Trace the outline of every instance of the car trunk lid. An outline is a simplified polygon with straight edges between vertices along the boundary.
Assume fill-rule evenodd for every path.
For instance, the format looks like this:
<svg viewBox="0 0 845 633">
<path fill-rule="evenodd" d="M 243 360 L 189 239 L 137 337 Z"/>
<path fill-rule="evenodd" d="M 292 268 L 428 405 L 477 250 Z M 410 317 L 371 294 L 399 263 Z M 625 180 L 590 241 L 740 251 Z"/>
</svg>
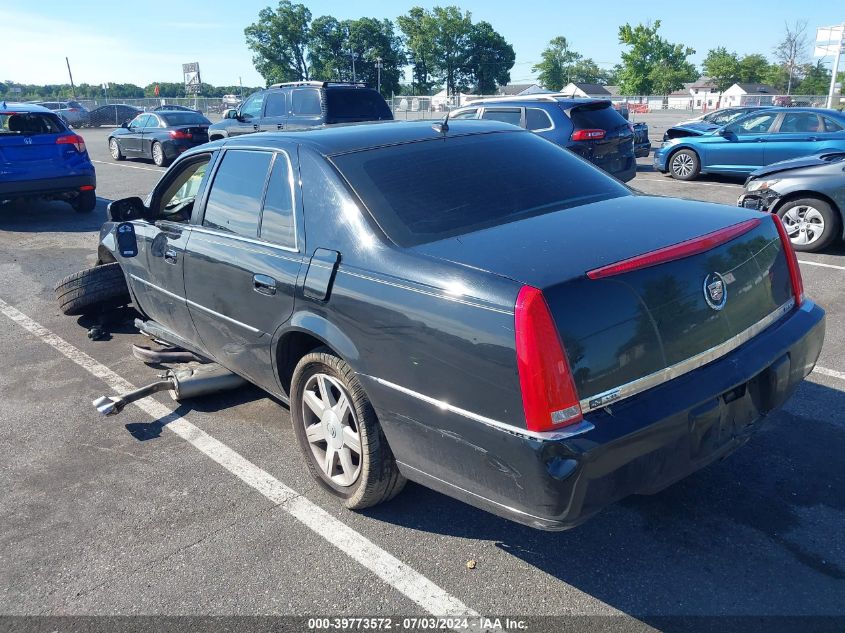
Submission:
<svg viewBox="0 0 845 633">
<path fill-rule="evenodd" d="M 74 143 L 59 143 L 60 137 L 74 135 L 63 126 L 53 113 L 0 112 L 0 173 L 9 178 L 25 176 L 29 174 L 35 175 L 39 178 L 46 178 L 58 173 L 64 174 L 67 161 L 78 157 L 79 153 Z"/>
</svg>

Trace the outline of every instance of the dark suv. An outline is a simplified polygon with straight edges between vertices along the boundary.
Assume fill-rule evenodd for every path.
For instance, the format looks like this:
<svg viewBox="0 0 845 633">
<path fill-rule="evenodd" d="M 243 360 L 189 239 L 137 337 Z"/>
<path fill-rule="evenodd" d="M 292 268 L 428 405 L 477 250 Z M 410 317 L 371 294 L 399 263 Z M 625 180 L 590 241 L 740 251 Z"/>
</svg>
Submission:
<svg viewBox="0 0 845 633">
<path fill-rule="evenodd" d="M 254 93 L 245 100 L 237 110 L 230 111 L 226 119 L 209 127 L 210 141 L 254 132 L 304 129 L 329 124 L 369 121 L 392 120 L 394 116 L 384 98 L 376 91 L 360 84 L 306 81 L 275 84 L 264 90 Z"/>
<path fill-rule="evenodd" d="M 525 128 L 576 153 L 622 181 L 630 181 L 636 174 L 636 161 L 634 151 L 634 133 L 632 127 L 618 111 L 606 100 L 568 98 L 555 95 L 538 95 L 515 98 L 486 99 L 458 109 L 450 113 L 450 119 L 481 119 L 502 121 Z"/>
</svg>

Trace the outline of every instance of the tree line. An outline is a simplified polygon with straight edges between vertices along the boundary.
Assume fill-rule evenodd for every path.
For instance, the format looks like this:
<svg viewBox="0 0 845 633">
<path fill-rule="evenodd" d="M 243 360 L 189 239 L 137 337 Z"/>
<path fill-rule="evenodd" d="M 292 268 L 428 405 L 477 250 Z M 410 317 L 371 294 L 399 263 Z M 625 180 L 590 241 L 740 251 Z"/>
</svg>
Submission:
<svg viewBox="0 0 845 633">
<path fill-rule="evenodd" d="M 193 96 L 186 94 L 184 84 L 176 82 L 153 82 L 142 87 L 131 83 L 109 83 L 107 90 L 100 84 L 81 83 L 72 88 L 71 84 L 48 84 L 44 85 L 20 84 L 8 80 L 0 83 L 0 98 L 11 101 L 37 101 L 70 99 L 74 97 L 85 100 L 95 100 L 107 97 L 111 100 L 122 99 L 155 98 L 155 87 L 159 87 L 159 98 L 181 98 Z M 219 98 L 226 94 L 247 95 L 259 89 L 258 87 L 224 86 L 214 86 L 203 82 L 200 92 L 201 97 Z M 19 88 L 21 92 L 12 92 L 13 88 Z"/>
</svg>

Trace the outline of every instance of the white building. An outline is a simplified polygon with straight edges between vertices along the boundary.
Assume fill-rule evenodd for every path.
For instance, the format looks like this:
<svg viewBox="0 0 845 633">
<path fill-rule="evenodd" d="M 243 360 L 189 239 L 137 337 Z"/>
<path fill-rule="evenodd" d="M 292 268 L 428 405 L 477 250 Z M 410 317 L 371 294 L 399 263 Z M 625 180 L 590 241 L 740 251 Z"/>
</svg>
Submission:
<svg viewBox="0 0 845 633">
<path fill-rule="evenodd" d="M 777 93 L 776 89 L 768 85 L 762 84 L 744 84 L 736 83 L 726 90 L 723 94 L 721 107 L 753 105 L 773 105 L 774 101 L 774 97 Z"/>
</svg>

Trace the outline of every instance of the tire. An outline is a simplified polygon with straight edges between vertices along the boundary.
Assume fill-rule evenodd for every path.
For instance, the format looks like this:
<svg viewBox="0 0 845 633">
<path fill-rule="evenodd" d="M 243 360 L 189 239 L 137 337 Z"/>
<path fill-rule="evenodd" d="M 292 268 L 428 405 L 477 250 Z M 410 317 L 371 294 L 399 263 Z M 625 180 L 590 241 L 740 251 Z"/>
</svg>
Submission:
<svg viewBox="0 0 845 633">
<path fill-rule="evenodd" d="M 827 202 L 816 198 L 804 198 L 788 201 L 779 207 L 776 212 L 781 219 L 788 234 L 794 250 L 801 252 L 816 252 L 822 250 L 831 244 L 840 234 L 840 216 Z"/>
<path fill-rule="evenodd" d="M 125 159 L 125 155 L 121 151 L 118 141 L 112 136 L 109 140 L 109 147 L 112 158 L 117 161 L 121 161 Z"/>
<path fill-rule="evenodd" d="M 77 197 L 70 201 L 72 208 L 78 213 L 91 213 L 96 207 L 96 194 L 94 190 L 80 192 Z"/>
<path fill-rule="evenodd" d="M 668 165 L 668 169 L 673 178 L 685 181 L 690 181 L 696 179 L 700 173 L 700 160 L 695 151 L 687 149 L 681 149 L 672 154 L 669 158 Z"/>
<path fill-rule="evenodd" d="M 151 149 L 151 153 L 152 159 L 155 165 L 159 167 L 164 167 L 168 166 L 170 162 L 165 155 L 163 146 L 157 141 L 152 143 Z"/>
<path fill-rule="evenodd" d="M 131 299 L 124 275 L 118 263 L 114 262 L 86 269 L 68 276 L 61 280 L 55 287 L 56 297 L 61 311 L 66 315 L 79 315 L 92 314 L 120 307 L 130 303 Z"/>
<path fill-rule="evenodd" d="M 401 491 L 406 481 L 399 471 L 374 410 L 362 387 L 351 368 L 328 348 L 319 348 L 300 359 L 295 369 L 292 380 L 290 404 L 292 424 L 311 475 L 327 490 L 342 501 L 347 508 L 357 510 L 373 506 L 391 499 Z M 335 407 L 341 405 L 340 393 L 344 395 L 349 406 L 342 409 L 340 416 L 318 417 L 315 406 L 334 402 Z M 304 400 L 306 391 L 311 394 L 310 401 L 317 403 L 311 407 Z M 320 397 L 322 388 L 331 395 L 327 397 Z M 357 464 L 356 459 L 355 437 L 357 437 Z M 306 432 L 306 425 L 315 432 Z"/>
</svg>

